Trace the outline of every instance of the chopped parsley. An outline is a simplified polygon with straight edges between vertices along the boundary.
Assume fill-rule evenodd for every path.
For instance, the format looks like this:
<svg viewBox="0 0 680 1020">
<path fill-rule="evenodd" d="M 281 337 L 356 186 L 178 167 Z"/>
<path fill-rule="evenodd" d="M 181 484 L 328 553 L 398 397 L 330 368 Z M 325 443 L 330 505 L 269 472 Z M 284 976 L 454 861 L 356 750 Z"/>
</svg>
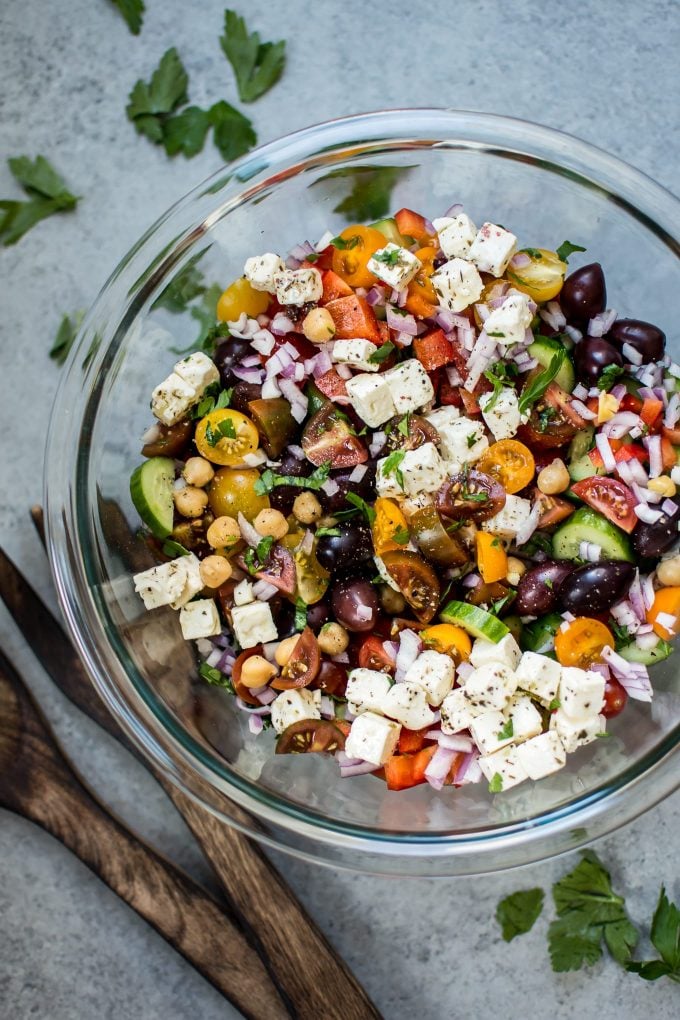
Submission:
<svg viewBox="0 0 680 1020">
<path fill-rule="evenodd" d="M 209 684 L 215 686 L 223 688 L 231 694 L 235 694 L 235 690 L 232 681 L 216 667 L 211 667 L 206 662 L 202 662 L 198 667 L 199 676 Z"/>
<path fill-rule="evenodd" d="M 389 358 L 389 357 L 396 348 L 394 344 L 388 340 L 380 346 L 368 357 L 368 363 L 373 364 L 380 364 Z"/>
<path fill-rule="evenodd" d="M 485 403 L 484 408 L 485 412 L 492 410 L 495 406 L 502 390 L 503 386 L 510 381 L 511 377 L 516 376 L 518 371 L 517 366 L 513 363 L 506 364 L 499 362 L 498 364 L 484 372 L 485 378 L 492 384 L 493 388 L 491 399 Z M 486 334 L 490 336 L 501 335 L 499 334 Z"/>
<path fill-rule="evenodd" d="M 167 538 L 164 542 L 162 548 L 163 553 L 166 555 L 174 558 L 180 556 L 190 555 L 190 550 L 180 543 L 172 539 Z"/>
<path fill-rule="evenodd" d="M 598 379 L 597 384 L 598 389 L 605 391 L 609 391 L 618 379 L 625 374 L 625 368 L 615 364 L 610 364 L 605 367 Z"/>
<path fill-rule="evenodd" d="M 401 469 L 401 464 L 406 454 L 404 450 L 395 450 L 383 462 L 382 470 L 383 476 L 393 475 L 403 491 L 405 488 L 403 476 Z"/>
<path fill-rule="evenodd" d="M 491 603 L 491 611 L 497 615 L 502 611 L 502 609 L 506 606 L 513 596 L 510 592 L 508 594 L 495 601 Z"/>
<path fill-rule="evenodd" d="M 219 384 L 215 382 L 207 388 L 204 395 L 197 405 L 193 408 L 192 415 L 193 418 L 201 418 L 211 413 L 212 411 L 229 407 L 234 388 L 224 389 L 220 389 Z"/>
<path fill-rule="evenodd" d="M 372 257 L 375 261 L 390 267 L 396 266 L 400 263 L 401 257 L 401 249 L 397 247 L 391 250 L 385 249 L 375 253 Z"/>
<path fill-rule="evenodd" d="M 545 368 L 531 381 L 525 385 L 519 400 L 519 409 L 520 415 L 529 410 L 544 394 L 549 385 L 556 377 L 568 356 L 565 348 L 561 347 L 552 356 L 549 366 Z"/>
<path fill-rule="evenodd" d="M 468 449 L 471 449 L 475 445 L 479 438 L 473 432 L 466 437 L 466 440 Z"/>
<path fill-rule="evenodd" d="M 488 789 L 490 793 L 497 793 L 502 792 L 503 788 L 503 781 L 502 777 L 499 773 L 495 773 L 492 778 L 488 785 Z"/>
<path fill-rule="evenodd" d="M 359 510 L 363 512 L 370 526 L 372 526 L 375 520 L 376 514 L 374 509 L 361 497 L 355 493 L 349 492 L 346 496 L 346 501 L 350 503 Z M 352 513 L 356 511 L 346 511 L 345 514 Z M 335 516 L 340 516 L 336 514 Z"/>
<path fill-rule="evenodd" d="M 485 330 L 487 336 L 493 338 L 505 338 L 506 334 L 501 331 L 492 331 L 486 332 Z"/>
<path fill-rule="evenodd" d="M 409 530 L 405 527 L 401 527 L 394 532 L 392 536 L 392 540 L 400 545 L 404 545 L 408 544 L 410 537 Z"/>
<path fill-rule="evenodd" d="M 529 247 L 527 248 L 521 249 L 521 253 L 527 254 L 532 258 L 538 260 L 542 260 L 543 256 L 540 250 L 535 248 Z"/>
<path fill-rule="evenodd" d="M 240 100 L 247 103 L 252 102 L 267 92 L 280 78 L 286 65 L 285 41 L 271 42 L 261 42 L 258 32 L 248 33 L 244 18 L 228 8 L 225 12 L 225 33 L 220 39 L 221 46 L 234 72 Z"/>
<path fill-rule="evenodd" d="M 555 409 L 547 405 L 538 412 L 538 430 L 542 433 L 547 431 L 552 420 L 557 417 L 557 413 Z"/>
<path fill-rule="evenodd" d="M 499 740 L 511 739 L 514 735 L 514 727 L 512 717 L 507 719 L 505 724 L 497 734 Z"/>
<path fill-rule="evenodd" d="M 75 208 L 80 198 L 69 191 L 63 179 L 45 157 L 39 155 L 32 161 L 27 155 L 8 159 L 9 168 L 17 183 L 22 186 L 28 197 L 28 201 L 8 200 L 0 200 L 0 235 L 5 246 L 13 245 L 29 230 L 40 221 L 56 213 L 69 211 Z"/>
<path fill-rule="evenodd" d="M 556 250 L 556 254 L 561 261 L 567 263 L 570 255 L 576 252 L 584 252 L 588 249 L 579 245 L 574 244 L 566 239 Z"/>
<path fill-rule="evenodd" d="M 332 537 L 339 537 L 342 533 L 338 527 L 321 527 L 316 529 L 315 534 L 317 538 L 325 536 Z"/>
<path fill-rule="evenodd" d="M 553 698 L 548 707 L 550 711 L 554 711 L 561 707 L 561 702 L 559 698 Z"/>
<path fill-rule="evenodd" d="M 331 465 L 331 461 L 326 461 L 309 476 L 305 477 L 279 474 L 267 468 L 255 482 L 253 488 L 258 495 L 266 495 L 276 487 L 286 485 L 294 486 L 300 488 L 314 490 L 319 490 L 328 478 Z"/>
<path fill-rule="evenodd" d="M 353 235 L 347 239 L 343 238 L 340 234 L 332 239 L 331 239 L 330 244 L 339 251 L 350 250 L 360 244 L 361 240 L 359 235 Z"/>
<path fill-rule="evenodd" d="M 295 615 L 294 624 L 296 631 L 303 631 L 307 625 L 307 604 L 302 599 L 298 597 L 295 603 Z"/>
<path fill-rule="evenodd" d="M 527 890 L 520 890 L 506 897 L 499 902 L 496 912 L 496 919 L 501 927 L 503 940 L 509 942 L 519 935 L 528 933 L 542 912 L 544 901 L 544 892 L 539 887 Z"/>
<path fill-rule="evenodd" d="M 232 421 L 229 417 L 213 425 L 209 421 L 206 423 L 205 437 L 208 445 L 214 448 L 223 438 L 232 439 L 237 439 L 237 433 Z"/>
<path fill-rule="evenodd" d="M 398 423 L 396 427 L 398 432 L 405 437 L 408 438 L 409 434 L 410 412 L 407 412 L 401 419 Z"/>
</svg>

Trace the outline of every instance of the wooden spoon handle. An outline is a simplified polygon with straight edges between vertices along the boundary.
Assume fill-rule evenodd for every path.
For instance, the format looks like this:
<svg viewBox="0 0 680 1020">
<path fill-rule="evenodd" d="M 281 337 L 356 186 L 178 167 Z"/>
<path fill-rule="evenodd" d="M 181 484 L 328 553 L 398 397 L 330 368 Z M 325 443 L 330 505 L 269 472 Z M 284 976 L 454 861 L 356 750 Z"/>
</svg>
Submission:
<svg viewBox="0 0 680 1020">
<path fill-rule="evenodd" d="M 236 918 L 221 910 L 211 896 L 179 869 L 137 838 L 107 811 L 76 775 L 13 667 L 0 652 L 0 705 L 7 705 L 7 691 L 13 694 L 20 712 L 19 751 L 12 764 L 5 762 L 0 787 L 0 803 L 39 825 L 67 847 L 156 930 L 247 1017 L 256 1020 L 294 1017 L 282 1000 L 257 952 L 247 941 Z M 2 732 L 4 727 L 11 725 L 12 713 L 3 711 L 0 721 L 0 746 L 12 746 L 18 732 Z"/>
</svg>

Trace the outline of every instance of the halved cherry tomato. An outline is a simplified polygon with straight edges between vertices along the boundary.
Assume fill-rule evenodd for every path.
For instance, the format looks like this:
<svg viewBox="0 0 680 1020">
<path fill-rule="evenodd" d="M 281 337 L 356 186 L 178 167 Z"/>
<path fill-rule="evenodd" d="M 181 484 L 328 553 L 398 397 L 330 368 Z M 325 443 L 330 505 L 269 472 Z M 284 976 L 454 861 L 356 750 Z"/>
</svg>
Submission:
<svg viewBox="0 0 680 1020">
<path fill-rule="evenodd" d="M 326 752 L 331 753 L 344 749 L 346 736 L 334 722 L 327 720 L 311 720 L 303 719 L 293 723 L 285 729 L 277 739 L 275 754 L 316 753 Z"/>
<path fill-rule="evenodd" d="M 440 584 L 434 569 L 417 553 L 403 550 L 386 552 L 382 558 L 388 572 L 393 579 L 420 622 L 428 624 L 437 611 L 441 593 Z"/>
<path fill-rule="evenodd" d="M 505 275 L 513 284 L 515 288 L 527 294 L 537 303 L 543 303 L 554 299 L 561 290 L 567 268 L 567 264 L 561 260 L 555 252 L 550 250 L 532 248 L 529 252 L 520 253 L 531 261 L 515 269 L 511 260 Z"/>
<path fill-rule="evenodd" d="M 305 627 L 293 650 L 290 660 L 283 668 L 281 674 L 272 681 L 271 686 L 277 690 L 287 690 L 295 688 L 301 688 L 309 686 L 319 673 L 321 657 L 317 640 L 310 627 Z"/>
<path fill-rule="evenodd" d="M 508 571 L 508 557 L 500 538 L 487 532 L 478 529 L 475 536 L 477 562 L 480 575 L 485 583 L 494 583 L 505 579 Z"/>
<path fill-rule="evenodd" d="M 643 447 L 637 444 L 633 443 L 621 445 L 617 450 L 613 445 L 619 441 L 610 439 L 610 445 L 614 451 L 614 458 L 617 463 L 626 462 L 635 459 L 643 463 L 649 459 L 648 451 Z M 603 466 L 603 463 L 598 466 Z"/>
<path fill-rule="evenodd" d="M 213 463 L 224 466 L 236 466 L 242 464 L 244 456 L 255 451 L 259 444 L 259 436 L 256 426 L 248 417 L 230 408 L 222 408 L 211 412 L 199 421 L 194 437 L 196 446 L 201 456 Z"/>
<path fill-rule="evenodd" d="M 533 492 L 533 499 L 539 503 L 540 509 L 540 515 L 538 525 L 539 530 L 551 527 L 564 520 L 574 512 L 576 508 L 573 504 L 562 498 L 545 494 L 536 488 Z"/>
<path fill-rule="evenodd" d="M 535 473 L 535 465 L 534 458 L 530 450 L 523 443 L 510 439 L 497 441 L 488 448 L 477 463 L 478 470 L 490 475 L 502 484 L 506 492 L 510 494 L 517 493 L 531 482 Z"/>
<path fill-rule="evenodd" d="M 478 398 L 481 394 L 482 390 L 477 393 L 472 393 L 461 387 L 459 387 L 458 392 L 464 408 L 465 416 L 470 417 L 481 413 L 481 409 L 478 402 Z"/>
<path fill-rule="evenodd" d="M 506 494 L 502 482 L 488 473 L 475 468 L 457 473 L 445 481 L 434 497 L 437 510 L 444 516 L 456 520 L 473 520 L 477 523 L 491 518 L 502 510 L 506 501 Z"/>
<path fill-rule="evenodd" d="M 591 664 L 601 661 L 601 654 L 605 646 L 614 647 L 614 637 L 606 625 L 597 619 L 585 617 L 576 617 L 564 630 L 558 629 L 554 637 L 555 651 L 556 656 L 561 666 L 578 667 L 586 670 Z"/>
<path fill-rule="evenodd" d="M 322 274 L 323 293 L 320 304 L 324 305 L 330 301 L 352 295 L 352 289 L 346 281 L 332 270 L 328 270 Z"/>
<path fill-rule="evenodd" d="M 470 637 L 466 631 L 454 624 L 437 624 L 426 628 L 419 633 L 424 644 L 441 653 L 451 655 L 457 663 L 468 660 L 472 646 Z"/>
<path fill-rule="evenodd" d="M 430 761 L 437 749 L 437 744 L 432 744 L 413 754 L 403 754 L 393 755 L 386 763 L 384 767 L 385 777 L 388 789 L 397 791 L 407 789 L 425 782 L 425 772 Z"/>
<path fill-rule="evenodd" d="M 570 441 L 586 424 L 585 420 L 573 409 L 571 396 L 554 382 L 549 385 L 541 399 L 532 407 L 529 422 L 519 427 L 518 434 L 532 446 L 541 449 L 560 447 Z M 529 375 L 527 382 L 541 370 L 537 369 Z"/>
<path fill-rule="evenodd" d="M 413 538 L 426 559 L 439 567 L 462 566 L 469 562 L 470 557 L 465 546 L 456 537 L 455 533 L 451 534 L 447 530 L 437 509 L 433 506 L 425 506 L 411 516 L 409 524 Z"/>
<path fill-rule="evenodd" d="M 366 299 L 353 295 L 333 300 L 325 306 L 333 318 L 336 331 L 335 339 L 342 339 L 363 338 L 379 345 L 383 343 L 377 319 L 373 310 Z"/>
<path fill-rule="evenodd" d="M 155 423 L 153 433 L 155 437 L 152 441 L 145 443 L 141 451 L 142 455 L 149 458 L 158 456 L 167 457 L 179 457 L 183 455 L 193 437 L 194 423 L 190 420 L 182 420 L 174 425 L 167 426 L 159 422 Z"/>
<path fill-rule="evenodd" d="M 425 736 L 427 729 L 414 731 L 402 726 L 397 747 L 399 754 L 403 755 L 416 753 L 424 748 L 426 744 Z"/>
<path fill-rule="evenodd" d="M 390 673 L 395 669 L 395 663 L 393 659 L 387 652 L 384 647 L 383 641 L 376 635 L 369 635 L 362 640 L 358 656 L 358 661 L 359 667 L 381 672 Z"/>
<path fill-rule="evenodd" d="M 638 414 L 640 413 L 642 406 L 642 402 L 634 393 L 625 393 L 621 400 L 619 407 L 619 411 L 632 411 Z"/>
<path fill-rule="evenodd" d="M 600 713 L 608 719 L 612 718 L 620 714 L 625 707 L 628 699 L 628 695 L 625 689 L 619 681 L 612 676 L 605 682 L 604 703 Z"/>
<path fill-rule="evenodd" d="M 349 396 L 347 392 L 345 380 L 339 375 L 336 369 L 332 368 L 315 380 L 315 385 L 328 399 L 341 404 L 349 404 Z"/>
<path fill-rule="evenodd" d="M 591 476 L 572 485 L 571 490 L 577 497 L 590 506 L 604 515 L 608 520 L 628 533 L 632 532 L 638 522 L 635 510 L 638 501 L 630 488 L 618 479 L 607 477 Z"/>
<path fill-rule="evenodd" d="M 353 225 L 344 229 L 339 236 L 338 246 L 334 251 L 332 265 L 333 272 L 352 287 L 368 287 L 377 282 L 377 277 L 366 267 L 370 257 L 387 243 L 384 234 L 373 228 L 360 225 Z"/>
<path fill-rule="evenodd" d="M 330 575 L 328 571 L 322 567 L 316 557 L 316 543 L 311 552 L 307 553 L 298 547 L 294 549 L 293 556 L 296 574 L 296 594 L 308 605 L 314 605 L 323 598 L 328 587 Z M 299 540 L 297 536 L 293 541 L 299 547 Z"/>
<path fill-rule="evenodd" d="M 368 450 L 343 412 L 329 402 L 312 416 L 306 425 L 302 434 L 301 445 L 309 461 L 318 466 L 330 461 L 332 468 L 346 468 L 365 463 L 368 459 Z"/>
<path fill-rule="evenodd" d="M 421 261 L 421 266 L 414 278 L 408 286 L 405 306 L 407 310 L 413 314 L 428 318 L 434 314 L 438 301 L 436 293 L 430 279 L 434 271 L 434 262 L 438 253 L 438 249 L 431 245 L 418 249 L 414 255 Z"/>
<path fill-rule="evenodd" d="M 322 657 L 319 673 L 313 686 L 332 696 L 344 697 L 346 689 L 348 677 L 348 670 L 346 666 Z"/>
<path fill-rule="evenodd" d="M 433 240 L 433 236 L 430 228 L 425 218 L 421 215 L 408 208 L 403 208 L 396 212 L 394 217 L 399 231 L 403 238 L 412 237 L 422 245 L 431 245 Z"/>
<path fill-rule="evenodd" d="M 427 443 L 438 443 L 440 438 L 436 428 L 429 423 L 426 418 L 417 414 L 409 413 L 405 415 L 398 415 L 388 420 L 381 428 L 386 437 L 385 446 L 388 451 L 399 449 L 406 451 L 411 451 Z"/>
<path fill-rule="evenodd" d="M 421 363 L 427 372 L 432 372 L 444 366 L 453 362 L 453 345 L 440 328 L 413 339 L 413 348 L 415 356 Z"/>
<path fill-rule="evenodd" d="M 376 555 L 382 557 L 387 551 L 397 551 L 407 544 L 409 531 L 406 517 L 396 503 L 390 499 L 383 497 L 377 497 L 374 506 L 375 516 L 372 526 L 372 536 Z M 397 542 L 394 537 L 396 534 L 400 539 L 405 537 L 406 541 Z"/>
<path fill-rule="evenodd" d="M 647 621 L 652 624 L 655 633 L 666 641 L 670 641 L 680 633 L 680 587 L 672 586 L 663 588 L 656 592 L 653 604 L 647 613 Z M 671 627 L 659 622 L 658 618 L 661 613 L 674 618 L 675 622 Z"/>
<path fill-rule="evenodd" d="M 218 300 L 216 312 L 217 319 L 222 322 L 237 321 L 242 313 L 254 318 L 258 315 L 267 312 L 271 298 L 269 293 L 255 290 L 244 277 L 240 277 L 227 287 Z"/>
<path fill-rule="evenodd" d="M 242 683 L 241 676 L 243 665 L 247 659 L 254 655 L 262 655 L 263 649 L 261 643 L 251 648 L 242 651 L 236 659 L 232 671 L 232 684 L 237 695 L 242 701 L 253 706 L 261 707 L 261 703 L 257 699 L 251 692 L 249 687 Z"/>
<path fill-rule="evenodd" d="M 298 425 L 292 416 L 290 403 L 283 397 L 264 399 L 255 399 L 248 403 L 249 416 L 253 421 L 259 433 L 263 448 L 269 457 L 276 459 L 292 441 L 297 432 Z"/>
</svg>

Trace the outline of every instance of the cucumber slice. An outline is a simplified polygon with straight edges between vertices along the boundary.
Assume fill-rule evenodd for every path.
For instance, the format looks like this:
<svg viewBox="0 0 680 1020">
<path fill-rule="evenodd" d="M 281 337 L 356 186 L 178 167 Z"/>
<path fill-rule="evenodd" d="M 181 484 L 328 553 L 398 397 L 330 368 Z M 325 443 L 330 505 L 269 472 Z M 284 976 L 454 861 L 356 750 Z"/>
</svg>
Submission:
<svg viewBox="0 0 680 1020">
<path fill-rule="evenodd" d="M 618 653 L 629 662 L 647 665 L 652 665 L 662 661 L 670 656 L 673 650 L 672 646 L 667 642 L 660 638 L 656 645 L 648 649 L 642 649 L 634 641 L 618 649 Z"/>
<path fill-rule="evenodd" d="M 592 449 L 595 430 L 592 425 L 587 425 L 575 435 L 570 444 L 568 454 L 569 461 L 576 460 L 587 454 L 591 447 Z"/>
<path fill-rule="evenodd" d="M 402 247 L 405 246 L 405 240 L 398 228 L 396 222 L 393 218 L 385 218 L 370 224 L 370 227 L 377 230 L 385 236 L 386 240 Z"/>
<path fill-rule="evenodd" d="M 543 368 L 548 368 L 555 353 L 564 349 L 564 345 L 552 338 L 540 336 L 527 348 L 531 357 L 535 358 Z M 575 386 L 575 374 L 572 360 L 567 356 L 555 378 L 556 383 L 570 394 Z"/>
<path fill-rule="evenodd" d="M 173 485 L 175 476 L 173 459 L 163 457 L 153 457 L 141 464 L 133 473 L 130 480 L 130 492 L 133 504 L 143 521 L 149 528 L 154 536 L 162 540 L 171 533 L 173 526 Z"/>
<path fill-rule="evenodd" d="M 311 380 L 305 385 L 304 393 L 308 400 L 308 415 L 311 416 L 323 407 L 327 403 L 328 399 Z"/>
<path fill-rule="evenodd" d="M 587 507 L 583 507 L 578 510 L 554 533 L 552 541 L 553 554 L 556 559 L 565 559 L 574 560 L 579 558 L 579 547 L 581 542 L 588 542 L 601 546 L 603 559 L 635 562 L 629 538 L 623 531 L 611 523 L 601 514 Z"/>
<path fill-rule="evenodd" d="M 568 470 L 572 481 L 578 481 L 599 474 L 605 473 L 603 468 L 595 468 L 587 452 L 593 447 L 594 427 L 589 425 L 578 432 L 571 442 L 568 455 Z"/>
<path fill-rule="evenodd" d="M 551 613 L 524 626 L 519 643 L 522 650 L 530 651 L 550 657 L 555 658 L 553 650 L 554 646 L 554 637 L 564 619 L 558 613 Z"/>
<path fill-rule="evenodd" d="M 475 638 L 482 638 L 497 644 L 509 633 L 509 628 L 499 619 L 482 608 L 455 600 L 448 603 L 440 613 L 440 619 L 445 622 L 460 626 Z"/>
</svg>

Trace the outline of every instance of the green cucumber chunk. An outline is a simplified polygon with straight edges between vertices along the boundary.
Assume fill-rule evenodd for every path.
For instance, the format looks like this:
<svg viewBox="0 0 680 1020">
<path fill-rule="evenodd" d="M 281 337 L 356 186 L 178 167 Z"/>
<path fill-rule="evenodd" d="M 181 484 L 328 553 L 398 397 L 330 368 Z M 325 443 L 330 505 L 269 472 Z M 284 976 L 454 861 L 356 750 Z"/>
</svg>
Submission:
<svg viewBox="0 0 680 1020">
<path fill-rule="evenodd" d="M 523 651 L 530 651 L 550 657 L 555 659 L 554 650 L 554 637 L 563 621 L 562 615 L 555 613 L 550 613 L 524 626 L 519 643 Z"/>
<path fill-rule="evenodd" d="M 618 653 L 627 661 L 633 663 L 640 663 L 646 665 L 652 665 L 662 661 L 670 656 L 673 650 L 672 645 L 660 638 L 656 645 L 651 648 L 647 649 L 640 648 L 634 641 L 618 649 Z"/>
<path fill-rule="evenodd" d="M 629 537 L 620 529 L 611 523 L 601 514 L 587 507 L 582 507 L 569 517 L 565 523 L 553 534 L 552 543 L 553 555 L 556 559 L 569 560 L 579 559 L 580 554 L 579 547 L 582 542 L 589 542 L 599 546 L 602 551 L 602 558 L 606 560 L 620 560 L 635 562 Z"/>
<path fill-rule="evenodd" d="M 164 457 L 152 457 L 135 469 L 130 480 L 130 494 L 134 505 L 141 518 L 156 538 L 164 539 L 171 533 L 173 526 L 173 484 L 175 479 L 174 464 L 172 459 Z"/>
<path fill-rule="evenodd" d="M 542 368 L 548 368 L 555 354 L 564 349 L 564 345 L 557 340 L 548 337 L 538 336 L 533 343 L 529 345 L 528 350 L 530 356 L 536 359 Z M 564 360 L 555 380 L 560 387 L 570 394 L 575 387 L 575 371 L 571 360 L 568 355 Z"/>
<path fill-rule="evenodd" d="M 370 227 L 378 231 L 384 235 L 387 241 L 402 247 L 406 246 L 405 238 L 400 234 L 395 218 L 385 218 L 370 224 Z"/>
<path fill-rule="evenodd" d="M 314 414 L 326 404 L 328 399 L 318 388 L 315 383 L 310 380 L 305 387 L 304 393 L 308 400 L 308 415 L 310 416 Z"/>
<path fill-rule="evenodd" d="M 595 430 L 592 425 L 587 425 L 577 433 L 571 442 L 568 453 L 568 470 L 572 481 L 579 481 L 592 476 L 605 473 L 604 468 L 595 468 L 588 454 L 593 445 L 594 434 Z"/>
<path fill-rule="evenodd" d="M 497 644 L 509 633 L 509 628 L 494 615 L 479 607 L 455 600 L 449 602 L 440 613 L 440 619 L 444 622 L 460 626 L 475 638 L 482 638 Z"/>
</svg>

